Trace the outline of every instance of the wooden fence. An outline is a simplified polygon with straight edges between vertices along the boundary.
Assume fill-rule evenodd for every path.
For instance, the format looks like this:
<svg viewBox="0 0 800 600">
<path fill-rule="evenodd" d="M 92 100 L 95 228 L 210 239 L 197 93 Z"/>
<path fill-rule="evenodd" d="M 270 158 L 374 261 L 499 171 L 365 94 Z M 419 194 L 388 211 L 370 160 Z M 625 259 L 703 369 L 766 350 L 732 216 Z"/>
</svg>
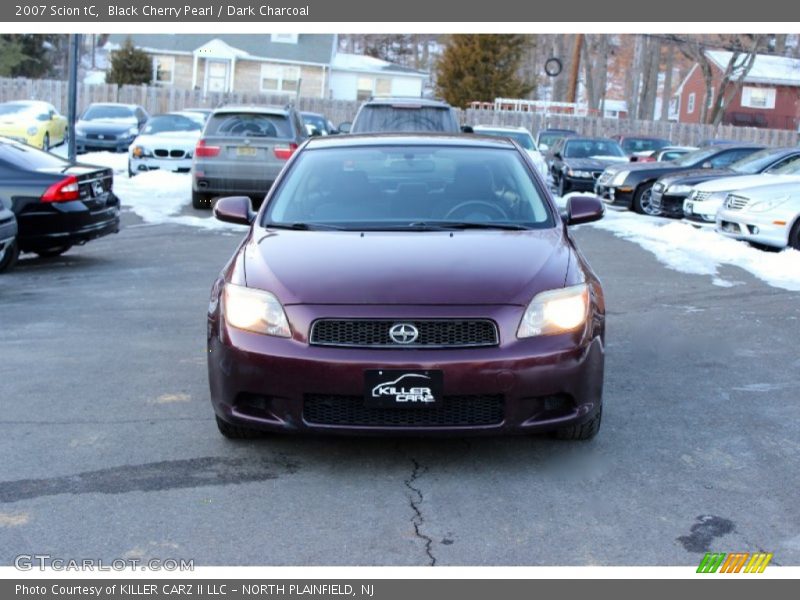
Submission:
<svg viewBox="0 0 800 600">
<path fill-rule="evenodd" d="M 702 140 L 717 138 L 779 146 L 795 146 L 798 142 L 798 133 L 790 130 L 778 130 L 724 125 L 716 128 L 710 125 L 561 115 L 544 115 L 536 113 L 471 109 L 458 110 L 461 122 L 467 124 L 522 126 L 534 133 L 545 127 L 574 129 L 583 135 L 600 137 L 621 134 L 649 135 L 666 138 L 679 145 L 698 145 Z M 152 114 L 177 110 L 189 107 L 205 107 L 212 108 L 226 104 L 260 104 L 283 105 L 289 100 L 289 96 L 240 93 L 203 93 L 202 91 L 153 86 L 119 86 L 108 84 L 83 84 L 78 86 L 78 110 L 81 111 L 92 102 L 117 102 L 141 104 Z M 33 99 L 51 102 L 62 112 L 66 112 L 68 86 L 66 81 L 0 78 L 0 102 L 12 100 Z M 295 100 L 299 110 L 323 113 L 335 124 L 352 120 L 360 102 L 304 97 Z"/>
</svg>

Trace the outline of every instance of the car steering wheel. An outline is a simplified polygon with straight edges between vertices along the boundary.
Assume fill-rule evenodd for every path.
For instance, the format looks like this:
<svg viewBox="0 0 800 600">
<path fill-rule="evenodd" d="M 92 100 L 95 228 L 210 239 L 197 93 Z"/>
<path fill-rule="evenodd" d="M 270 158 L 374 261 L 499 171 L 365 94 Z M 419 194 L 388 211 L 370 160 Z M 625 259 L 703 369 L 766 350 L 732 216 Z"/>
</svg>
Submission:
<svg viewBox="0 0 800 600">
<path fill-rule="evenodd" d="M 498 216 L 502 219 L 508 219 L 508 215 L 498 206 L 487 201 L 475 200 L 470 200 L 458 204 L 452 208 L 445 214 L 444 219 L 452 219 L 454 214 L 455 213 L 467 207 L 479 207 L 483 209 L 489 209 L 490 213 Z M 491 220 L 492 214 L 488 214 L 489 220 Z"/>
</svg>

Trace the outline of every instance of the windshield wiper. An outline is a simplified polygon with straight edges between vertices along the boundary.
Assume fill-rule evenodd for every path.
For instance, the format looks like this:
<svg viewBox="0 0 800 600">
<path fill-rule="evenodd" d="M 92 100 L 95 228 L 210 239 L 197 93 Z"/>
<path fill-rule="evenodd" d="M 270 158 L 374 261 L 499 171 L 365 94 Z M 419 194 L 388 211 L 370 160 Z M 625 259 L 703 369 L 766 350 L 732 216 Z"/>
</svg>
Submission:
<svg viewBox="0 0 800 600">
<path fill-rule="evenodd" d="M 268 228 L 295 230 L 336 230 L 334 231 L 342 230 L 342 228 L 330 225 L 315 223 L 296 222 L 290 223 L 277 223 L 269 222 L 264 225 Z"/>
<path fill-rule="evenodd" d="M 488 229 L 511 230 L 526 230 L 531 229 L 523 224 L 500 222 L 472 222 L 450 221 L 435 221 L 433 222 L 414 222 L 409 224 L 409 227 L 416 227 L 446 230 L 453 229 L 463 230 L 472 229 Z"/>
</svg>

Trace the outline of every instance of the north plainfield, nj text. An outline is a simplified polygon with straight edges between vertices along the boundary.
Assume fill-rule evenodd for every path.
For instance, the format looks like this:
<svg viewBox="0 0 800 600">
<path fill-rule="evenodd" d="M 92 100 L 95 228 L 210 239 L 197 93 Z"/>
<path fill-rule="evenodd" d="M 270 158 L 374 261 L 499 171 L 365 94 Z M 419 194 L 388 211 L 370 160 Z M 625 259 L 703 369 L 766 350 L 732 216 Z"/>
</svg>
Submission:
<svg viewBox="0 0 800 600">
<path fill-rule="evenodd" d="M 211 4 L 204 6 L 187 5 L 175 7 L 158 6 L 145 4 L 141 6 L 125 5 L 111 5 L 107 7 L 109 17 L 177 19 L 196 17 L 218 18 L 227 17 L 240 17 L 244 18 L 259 17 L 309 16 L 310 12 L 309 6 L 276 6 L 264 4 L 258 5 L 237 6 L 222 4 Z"/>
</svg>

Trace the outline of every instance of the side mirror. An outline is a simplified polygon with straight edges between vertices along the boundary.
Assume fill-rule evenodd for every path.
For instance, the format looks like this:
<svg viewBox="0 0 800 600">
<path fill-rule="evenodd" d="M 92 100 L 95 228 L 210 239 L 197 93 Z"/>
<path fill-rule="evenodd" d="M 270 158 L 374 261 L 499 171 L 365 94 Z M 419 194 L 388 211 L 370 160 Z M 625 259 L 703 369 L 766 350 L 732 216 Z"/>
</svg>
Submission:
<svg viewBox="0 0 800 600">
<path fill-rule="evenodd" d="M 470 134 L 474 133 L 473 127 L 469 125 L 462 125 L 460 129 L 462 133 Z"/>
<path fill-rule="evenodd" d="M 231 196 L 222 198 L 217 201 L 213 212 L 217 220 L 229 223 L 245 225 L 250 225 L 253 221 L 255 217 L 250 198 L 246 196 Z"/>
<path fill-rule="evenodd" d="M 549 148 L 548 144 L 544 143 L 540 143 L 538 146 L 538 148 L 540 152 L 544 152 L 548 150 Z"/>
<path fill-rule="evenodd" d="M 559 152 L 555 152 L 553 155 L 554 158 L 561 160 L 562 158 L 561 153 Z"/>
<path fill-rule="evenodd" d="M 348 122 L 339 123 L 338 130 L 341 133 L 349 133 L 351 129 L 352 123 Z"/>
<path fill-rule="evenodd" d="M 602 201 L 598 198 L 594 196 L 573 196 L 568 199 L 566 207 L 566 215 L 567 225 L 577 225 L 596 221 L 601 219 L 604 215 L 605 207 Z"/>
<path fill-rule="evenodd" d="M 711 162 L 707 161 L 703 163 L 702 162 L 701 168 L 706 169 L 711 169 L 713 165 L 712 164 Z"/>
</svg>

